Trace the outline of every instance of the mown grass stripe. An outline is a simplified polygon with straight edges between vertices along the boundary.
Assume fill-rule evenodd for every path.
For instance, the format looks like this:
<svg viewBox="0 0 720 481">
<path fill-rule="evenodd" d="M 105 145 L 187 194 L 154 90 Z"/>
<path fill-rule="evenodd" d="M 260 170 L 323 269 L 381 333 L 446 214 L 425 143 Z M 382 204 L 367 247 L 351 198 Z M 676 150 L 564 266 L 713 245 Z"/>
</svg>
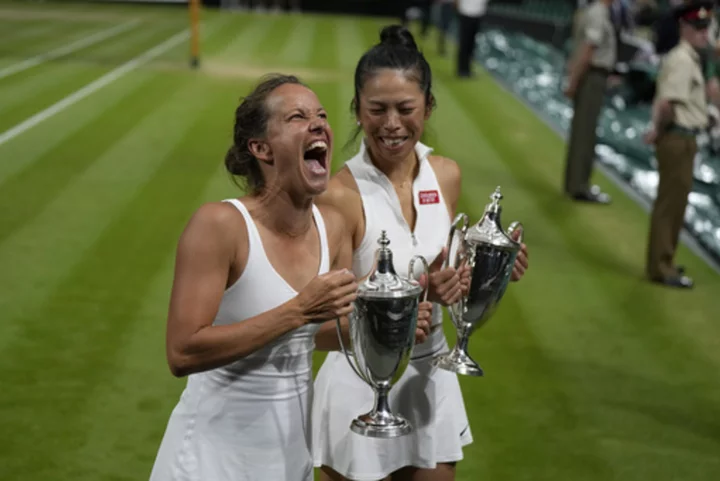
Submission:
<svg viewBox="0 0 720 481">
<path fill-rule="evenodd" d="M 336 31 L 337 25 L 334 18 L 330 17 L 316 17 L 316 26 L 313 37 L 312 42 L 311 54 L 308 61 L 308 67 L 318 69 L 329 69 L 327 70 L 337 69 L 339 56 L 339 47 L 336 41 L 337 36 Z"/>
<path fill-rule="evenodd" d="M 5 239 L 23 226 L 34 221 L 51 201 L 95 162 L 114 146 L 116 141 L 130 132 L 146 117 L 162 104 L 179 84 L 175 82 L 169 84 L 165 76 L 157 76 L 123 100 L 123 115 L 117 115 L 116 111 L 108 110 L 95 119 L 95 123 L 69 136 L 51 152 L 35 160 L 32 165 L 0 183 L 0 222 L 3 227 L 0 231 L 0 246 Z M 78 152 L 77 146 L 82 144 L 82 150 Z M 97 125 L 102 125 L 103 129 L 98 129 Z"/>
<path fill-rule="evenodd" d="M 11 321 L 20 327 L 19 337 L 3 350 L 3 371 L 14 392 L 10 397 L 20 403 L 13 408 L 20 416 L 0 420 L 3 432 L 24 432 L 24 436 L 2 450 L 1 477 L 12 479 L 21 471 L 25 477 L 95 479 L 96 470 L 105 471 L 102 461 L 90 469 L 73 454 L 84 445 L 87 433 L 99 420 L 85 417 L 84 409 L 104 384 L 113 382 L 107 374 L 126 361 L 117 357 L 139 317 L 138 312 L 152 280 L 174 248 L 179 231 L 216 168 L 216 163 L 203 161 L 208 154 L 206 139 L 214 137 L 225 123 L 214 114 L 224 94 L 210 96 L 185 123 L 176 119 L 173 140 L 149 177 L 142 176 L 139 191 L 127 190 L 125 194 L 132 194 L 132 201 L 113 217 L 100 238 L 84 254 L 81 262 L 65 275 L 49 298 L 33 312 Z M 31 449 L 40 437 L 48 448 L 42 463 L 30 463 Z M 105 429 L 125 421 L 120 417 L 102 422 Z M 157 126 L 144 131 L 145 143 L 150 142 Z M 51 340 L 58 350 L 36 349 Z M 31 366 L 45 365 L 41 371 Z M 183 103 L 176 103 L 169 108 L 175 109 Z M 3 409 L 7 407 L 3 398 L 0 403 Z"/>
<path fill-rule="evenodd" d="M 0 182 L 20 171 L 42 156 L 51 151 L 68 136 L 90 123 L 105 110 L 118 108 L 123 96 L 128 95 L 148 78 L 147 76 L 131 75 L 123 82 L 110 85 L 104 90 L 104 95 L 97 97 L 92 103 L 88 102 L 76 104 L 72 110 L 62 112 L 31 130 L 18 140 L 0 146 L 0 159 L 6 160 L 0 163 Z"/>
<path fill-rule="evenodd" d="M 145 119 L 139 119 L 125 137 L 118 135 L 109 140 L 110 149 L 101 154 L 100 146 L 97 150 L 99 157 L 88 160 L 90 166 L 62 190 L 58 190 L 35 215 L 34 221 L 23 223 L 12 229 L 5 217 L 0 220 L 5 240 L 0 246 L 0 261 L 3 266 L 3 275 L 0 279 L 0 288 L 4 294 L 0 299 L 0 310 L 10 319 L 25 315 L 28 309 L 43 299 L 46 292 L 54 287 L 59 277 L 77 261 L 124 201 L 126 195 L 130 195 L 137 184 L 143 182 L 143 176 L 150 176 L 159 159 L 145 157 L 152 155 L 163 156 L 178 134 L 170 132 L 154 144 L 146 142 L 142 135 L 146 130 L 151 132 L 164 121 L 162 116 L 186 111 L 174 105 L 162 93 L 151 98 L 136 98 L 138 104 L 156 105 L 156 110 L 148 112 Z M 68 129 L 63 144 L 46 154 L 46 158 L 57 158 L 52 153 L 78 144 L 67 141 L 68 137 L 80 141 L 94 138 L 98 130 L 108 123 L 123 122 L 112 119 L 113 110 L 104 110 L 101 103 L 96 113 L 107 112 L 104 122 L 101 115 L 91 116 L 92 123 L 84 123 L 81 116 L 76 120 L 81 126 Z M 137 81 L 129 78 L 124 80 L 129 86 L 124 97 L 115 99 L 117 103 L 142 91 L 151 79 L 148 75 L 137 75 Z M 0 324 L 0 353 L 4 344 L 12 339 L 11 333 L 20 326 L 10 322 Z M 181 82 L 165 78 L 164 92 L 169 93 L 178 88 Z M 35 280 L 30 283 L 16 283 L 26 277 Z M 162 109 L 161 101 L 167 101 L 169 105 Z M 177 102 L 178 97 L 172 97 L 172 102 Z"/>
<path fill-rule="evenodd" d="M 7 77 L 21 71 L 31 68 L 49 60 L 60 57 L 103 41 L 113 36 L 133 28 L 138 25 L 138 21 L 131 21 L 119 25 L 106 30 L 103 30 L 74 42 L 67 44 L 43 54 L 36 56 L 13 65 L 0 69 L 0 79 Z"/>
<path fill-rule="evenodd" d="M 134 58 L 125 64 L 112 71 L 80 89 L 44 110 L 0 134 L 0 145 L 9 141 L 20 135 L 29 129 L 51 117 L 98 90 L 122 77 L 128 72 L 132 71 L 146 61 L 150 59 L 187 38 L 187 30 L 171 37 L 162 43 L 145 52 L 141 55 Z"/>
<path fill-rule="evenodd" d="M 174 269 L 174 250 L 167 250 L 162 265 L 154 276 L 150 287 L 145 291 L 138 314 L 116 357 L 117 361 L 112 369 L 114 376 L 98 389 L 84 410 L 84 417 L 89 420 L 98 419 L 112 419 L 116 412 L 131 406 L 136 420 L 134 424 L 119 422 L 113 426 L 113 437 L 107 435 L 107 427 L 91 422 L 85 423 L 87 430 L 83 447 L 66 455 L 76 460 L 80 471 L 91 474 L 96 479 L 107 479 L 122 471 L 130 481 L 136 472 L 146 476 L 154 462 L 170 413 L 178 401 L 187 379 L 176 379 L 170 374 L 165 357 L 165 325 Z M 202 162 L 207 162 L 207 168 L 214 171 L 204 191 L 193 204 L 189 202 L 177 207 L 187 217 L 202 204 L 242 195 L 240 190 L 230 180 L 221 162 L 224 144 L 216 137 L 214 146 Z M 154 379 L 140 391 L 137 386 L 137 379 Z M 168 236 L 177 235 L 184 226 L 179 219 L 173 233 Z M 236 87 L 242 91 L 251 88 L 249 84 L 242 83 Z M 139 434 L 137 425 L 148 427 Z M 110 459 L 106 453 L 114 453 Z"/>
<path fill-rule="evenodd" d="M 211 54 L 209 60 L 216 62 L 228 62 L 236 65 L 244 62 L 253 64 L 261 59 L 257 58 L 255 55 L 256 50 L 262 46 L 266 42 L 272 42 L 273 37 L 275 32 L 273 27 L 276 17 L 271 17 L 249 14 L 238 14 L 236 24 L 237 32 L 226 46 Z"/>
<path fill-rule="evenodd" d="M 6 52 L 12 55 L 16 43 L 32 41 L 38 37 L 47 35 L 54 30 L 60 28 L 61 25 L 56 22 L 44 21 L 4 21 L 0 20 L 0 45 L 2 45 L 0 52 Z"/>
<path fill-rule="evenodd" d="M 254 50 L 254 54 L 257 58 L 265 60 L 270 64 L 277 63 L 277 59 L 278 55 L 286 46 L 291 37 L 293 30 L 298 23 L 301 23 L 297 17 L 292 17 L 288 15 L 278 15 L 273 17 L 272 25 L 273 35 L 264 42 L 259 43 Z"/>
<path fill-rule="evenodd" d="M 41 34 L 35 35 L 28 39 L 18 39 L 10 41 L 0 47 L 3 57 L 8 57 L 16 59 L 24 59 L 44 54 L 56 48 L 60 45 L 77 41 L 86 36 L 91 35 L 105 28 L 109 28 L 114 26 L 114 24 L 98 24 L 69 22 L 45 21 L 53 26 L 44 30 Z"/>
<path fill-rule="evenodd" d="M 282 47 L 277 54 L 275 61 L 280 67 L 291 66 L 295 66 L 305 68 L 312 53 L 312 45 L 313 32 L 318 28 L 316 20 L 312 18 L 306 19 L 292 15 L 292 22 L 289 27 L 289 36 Z"/>
</svg>

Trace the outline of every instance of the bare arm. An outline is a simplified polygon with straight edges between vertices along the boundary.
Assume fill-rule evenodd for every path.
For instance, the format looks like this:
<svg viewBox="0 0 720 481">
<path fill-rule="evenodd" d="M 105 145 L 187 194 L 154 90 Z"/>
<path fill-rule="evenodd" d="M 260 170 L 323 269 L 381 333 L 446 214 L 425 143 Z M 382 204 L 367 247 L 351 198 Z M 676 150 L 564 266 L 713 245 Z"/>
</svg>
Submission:
<svg viewBox="0 0 720 481">
<path fill-rule="evenodd" d="M 248 241 L 244 226 L 229 206 L 209 204 L 200 208 L 190 221 L 182 235 L 177 249 L 175 274 L 167 323 L 167 356 L 171 372 L 176 376 L 182 376 L 219 367 L 251 354 L 282 335 L 306 323 L 296 298 L 274 309 L 239 323 L 221 326 L 212 326 L 228 281 L 228 276 L 236 254 L 244 263 L 247 256 Z M 240 228 L 226 228 L 237 224 Z"/>
<path fill-rule="evenodd" d="M 242 274 L 248 253 L 248 240 L 244 223 L 232 206 L 213 204 L 204 206 L 194 215 L 182 236 L 178 245 L 175 275 L 167 324 L 167 357 L 171 372 L 176 376 L 183 376 L 216 368 L 246 357 L 283 335 L 308 323 L 346 314 L 354 297 L 354 276 L 349 271 L 334 271 L 314 279 L 298 296 L 275 308 L 243 321 L 221 326 L 212 326 L 234 265 L 237 271 L 233 276 L 236 280 Z"/>
</svg>

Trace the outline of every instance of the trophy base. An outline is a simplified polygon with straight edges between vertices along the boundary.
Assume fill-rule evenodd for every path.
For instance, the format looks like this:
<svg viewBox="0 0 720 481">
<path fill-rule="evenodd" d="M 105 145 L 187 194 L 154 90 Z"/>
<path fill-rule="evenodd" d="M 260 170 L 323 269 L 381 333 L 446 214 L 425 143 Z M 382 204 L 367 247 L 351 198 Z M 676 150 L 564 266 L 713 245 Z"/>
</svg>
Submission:
<svg viewBox="0 0 720 481">
<path fill-rule="evenodd" d="M 351 424 L 351 431 L 357 434 L 368 437 L 387 439 L 403 436 L 411 433 L 413 429 L 410 423 L 402 417 L 385 413 L 381 416 L 372 413 L 368 413 L 353 420 Z"/>
<path fill-rule="evenodd" d="M 484 377 L 484 371 L 468 354 L 457 349 L 453 349 L 451 352 L 440 355 L 433 360 L 433 364 L 437 367 L 457 374 L 478 377 Z"/>
</svg>

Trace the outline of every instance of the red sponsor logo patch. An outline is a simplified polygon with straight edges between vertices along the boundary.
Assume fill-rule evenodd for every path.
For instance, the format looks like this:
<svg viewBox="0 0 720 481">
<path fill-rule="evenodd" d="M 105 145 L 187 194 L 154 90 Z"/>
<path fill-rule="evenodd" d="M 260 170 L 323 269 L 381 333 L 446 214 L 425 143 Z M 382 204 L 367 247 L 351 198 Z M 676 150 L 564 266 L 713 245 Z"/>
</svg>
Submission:
<svg viewBox="0 0 720 481">
<path fill-rule="evenodd" d="M 428 191 L 419 191 L 419 202 L 421 205 L 430 204 L 435 204 L 439 203 L 439 194 L 437 190 L 432 190 Z"/>
</svg>

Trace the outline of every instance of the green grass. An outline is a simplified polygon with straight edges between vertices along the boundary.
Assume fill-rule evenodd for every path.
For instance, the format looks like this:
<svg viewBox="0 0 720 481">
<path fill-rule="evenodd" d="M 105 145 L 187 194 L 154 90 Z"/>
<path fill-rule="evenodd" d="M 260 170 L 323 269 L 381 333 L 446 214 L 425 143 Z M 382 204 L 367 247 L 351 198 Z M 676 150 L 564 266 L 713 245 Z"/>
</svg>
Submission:
<svg viewBox="0 0 720 481">
<path fill-rule="evenodd" d="M 177 238 L 193 211 L 203 202 L 239 195 L 221 167 L 230 140 L 234 107 L 264 71 L 300 73 L 316 91 L 329 112 L 336 135 L 335 170 L 350 154 L 341 149 L 355 126 L 349 113 L 353 68 L 362 52 L 376 41 L 382 20 L 319 16 L 257 16 L 203 12 L 203 70 L 187 69 L 188 46 L 184 43 L 0 146 L 0 433 L 0 479 L 31 481 L 146 480 L 170 413 L 186 381 L 172 378 L 165 364 L 164 327 Z M 524 281 L 511 287 L 494 319 L 471 340 L 472 352 L 487 371 L 484 379 L 460 378 L 475 440 L 458 467 L 458 481 L 489 480 L 708 481 L 720 471 L 720 328 L 717 297 L 719 277 L 682 246 L 678 257 L 699 284 L 693 292 L 677 292 L 650 285 L 642 279 L 648 216 L 603 177 L 595 179 L 616 198 L 611 208 L 569 204 L 560 195 L 564 143 L 521 104 L 484 75 L 471 82 L 453 79 L 451 58 L 436 57 L 432 40 L 424 48 L 433 67 L 438 108 L 428 125 L 428 142 L 437 152 L 457 160 L 463 168 L 463 194 L 459 208 L 477 220 L 496 184 L 504 188 L 503 224 L 518 219 L 525 224 L 532 265 Z M 0 5 L 0 68 L 131 19 L 141 19 L 139 27 L 62 58 L 0 80 L 0 134 L 188 26 L 184 10 L 146 7 L 68 5 L 33 8 L 3 1 Z M 9 18 L 7 10 L 29 12 Z"/>
</svg>

